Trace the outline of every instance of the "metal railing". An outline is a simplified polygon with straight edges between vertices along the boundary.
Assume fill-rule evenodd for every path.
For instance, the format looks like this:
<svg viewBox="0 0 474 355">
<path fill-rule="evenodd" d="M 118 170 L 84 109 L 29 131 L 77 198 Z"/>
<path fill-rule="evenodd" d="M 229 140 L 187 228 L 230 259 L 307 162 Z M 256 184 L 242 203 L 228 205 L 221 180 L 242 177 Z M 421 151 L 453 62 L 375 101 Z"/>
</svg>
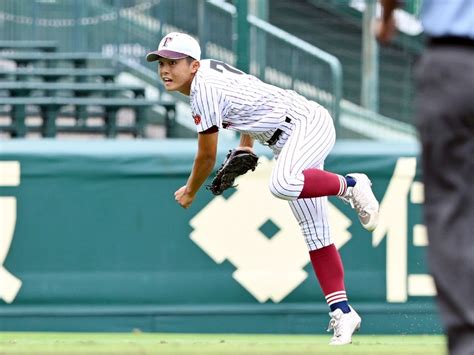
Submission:
<svg viewBox="0 0 474 355">
<path fill-rule="evenodd" d="M 251 73 L 261 78 L 265 81 L 286 88 L 295 90 L 308 98 L 316 101 L 325 106 L 331 113 L 338 126 L 340 103 L 342 96 L 342 68 L 338 59 L 330 54 L 321 50 L 314 46 L 254 16 L 249 15 L 248 19 L 251 29 L 251 59 Z"/>
</svg>

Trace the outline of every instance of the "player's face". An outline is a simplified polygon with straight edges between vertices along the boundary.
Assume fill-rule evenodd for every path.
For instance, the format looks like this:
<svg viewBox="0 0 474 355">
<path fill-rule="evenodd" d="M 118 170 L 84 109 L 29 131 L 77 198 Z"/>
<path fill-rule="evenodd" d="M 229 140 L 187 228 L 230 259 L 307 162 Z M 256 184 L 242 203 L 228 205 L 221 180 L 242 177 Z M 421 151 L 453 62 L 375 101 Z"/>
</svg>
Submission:
<svg viewBox="0 0 474 355">
<path fill-rule="evenodd" d="M 163 58 L 159 58 L 159 75 L 164 84 L 167 91 L 176 91 L 189 96 L 192 81 L 196 72 L 199 67 L 199 62 L 195 60 L 191 62 L 186 58 L 176 60 Z"/>
</svg>

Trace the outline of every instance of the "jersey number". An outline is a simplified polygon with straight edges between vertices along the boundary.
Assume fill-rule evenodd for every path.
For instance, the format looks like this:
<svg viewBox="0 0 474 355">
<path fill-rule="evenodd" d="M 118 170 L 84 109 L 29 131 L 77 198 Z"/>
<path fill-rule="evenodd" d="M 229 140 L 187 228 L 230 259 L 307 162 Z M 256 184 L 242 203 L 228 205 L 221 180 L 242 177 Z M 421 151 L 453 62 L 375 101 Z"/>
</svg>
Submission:
<svg viewBox="0 0 474 355">
<path fill-rule="evenodd" d="M 221 61 L 213 60 L 211 60 L 210 63 L 210 68 L 215 70 L 221 73 L 223 73 L 223 69 L 225 69 L 225 70 L 235 74 L 244 74 L 243 72 Z"/>
</svg>

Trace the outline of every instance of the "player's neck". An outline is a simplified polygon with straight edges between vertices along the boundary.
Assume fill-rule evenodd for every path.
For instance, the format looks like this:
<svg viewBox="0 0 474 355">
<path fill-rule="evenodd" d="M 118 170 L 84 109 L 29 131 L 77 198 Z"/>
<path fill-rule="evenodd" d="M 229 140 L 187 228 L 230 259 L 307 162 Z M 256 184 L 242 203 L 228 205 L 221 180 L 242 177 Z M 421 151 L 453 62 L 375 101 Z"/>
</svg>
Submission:
<svg viewBox="0 0 474 355">
<path fill-rule="evenodd" d="M 192 74 L 192 75 L 189 81 L 188 81 L 177 91 L 180 92 L 180 93 L 186 96 L 190 96 L 192 85 L 193 79 L 194 81 L 195 74 Z"/>
<path fill-rule="evenodd" d="M 180 89 L 179 92 L 182 94 L 186 96 L 190 96 L 191 87 L 190 85 L 185 88 Z"/>
</svg>

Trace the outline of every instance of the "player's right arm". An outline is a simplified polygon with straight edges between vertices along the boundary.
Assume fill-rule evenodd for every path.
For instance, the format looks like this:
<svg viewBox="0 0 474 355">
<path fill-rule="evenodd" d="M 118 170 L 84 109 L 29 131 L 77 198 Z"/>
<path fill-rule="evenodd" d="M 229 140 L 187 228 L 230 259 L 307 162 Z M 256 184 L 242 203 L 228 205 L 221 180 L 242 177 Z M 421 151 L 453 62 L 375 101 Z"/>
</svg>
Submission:
<svg viewBox="0 0 474 355">
<path fill-rule="evenodd" d="M 184 208 L 188 208 L 193 201 L 197 192 L 212 172 L 216 161 L 218 136 L 218 130 L 210 130 L 207 132 L 198 133 L 198 149 L 194 161 L 192 171 L 185 186 L 182 187 L 175 192 L 175 200 Z"/>
<path fill-rule="evenodd" d="M 375 34 L 378 40 L 383 44 L 389 43 L 394 36 L 396 32 L 396 26 L 393 14 L 396 8 L 400 5 L 398 0 L 380 0 L 382 7 L 382 14 L 381 19 L 377 21 L 376 29 Z"/>
</svg>

